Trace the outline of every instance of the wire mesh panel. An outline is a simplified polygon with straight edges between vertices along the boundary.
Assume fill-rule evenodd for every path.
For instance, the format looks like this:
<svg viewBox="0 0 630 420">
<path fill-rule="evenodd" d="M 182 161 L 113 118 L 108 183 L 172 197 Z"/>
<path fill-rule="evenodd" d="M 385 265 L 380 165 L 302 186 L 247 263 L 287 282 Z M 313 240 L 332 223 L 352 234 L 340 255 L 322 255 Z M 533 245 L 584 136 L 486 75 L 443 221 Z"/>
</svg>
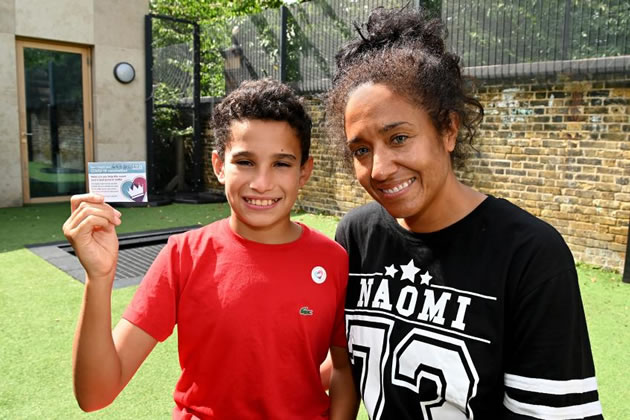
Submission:
<svg viewBox="0 0 630 420">
<path fill-rule="evenodd" d="M 162 194 L 193 191 L 199 188 L 200 180 L 199 169 L 200 159 L 197 155 L 199 137 L 197 125 L 199 104 L 195 99 L 199 95 L 196 86 L 198 78 L 199 59 L 196 53 L 197 26 L 194 22 L 162 16 L 150 15 L 150 54 L 147 58 L 150 68 L 147 76 L 151 79 L 147 96 L 151 114 L 149 119 L 147 153 L 150 166 L 150 191 Z"/>
<path fill-rule="evenodd" d="M 621 71 L 629 69 L 630 2 L 617 0 L 506 0 L 499 2 L 492 0 L 481 0 L 474 2 L 466 2 L 458 0 L 444 0 L 442 7 L 442 18 L 448 26 L 450 48 L 461 56 L 467 73 L 480 77 L 508 77 L 522 75 L 551 74 L 561 72 L 578 72 Z"/>
<path fill-rule="evenodd" d="M 223 53 L 225 60 L 226 92 L 233 90 L 244 80 L 269 77 L 287 82 L 301 92 L 321 92 L 331 87 L 331 78 L 335 69 L 334 56 L 341 45 L 356 35 L 353 22 L 363 23 L 372 9 L 381 6 L 391 8 L 409 6 L 410 2 L 401 0 L 367 0 L 363 1 L 349 0 L 334 1 L 330 0 L 315 0 L 279 9 L 270 9 L 258 14 L 238 18 L 231 20 L 231 45 L 226 46 Z"/>
<path fill-rule="evenodd" d="M 194 73 L 193 62 L 194 58 L 193 27 L 191 23 L 154 17 L 153 22 L 153 93 L 154 105 L 158 107 L 166 105 L 175 106 L 180 106 L 192 98 Z"/>
<path fill-rule="evenodd" d="M 280 76 L 281 57 L 280 48 L 282 26 L 280 9 L 270 9 L 258 14 L 242 17 L 231 20 L 231 44 L 225 50 L 224 56 L 226 60 L 225 70 L 226 84 L 226 92 L 234 90 L 244 80 L 250 80 L 268 77 L 279 80 Z"/>
<path fill-rule="evenodd" d="M 155 86 L 154 97 L 155 105 L 160 106 L 166 104 L 176 106 L 181 105 L 183 100 L 192 98 L 193 82 L 193 74 L 192 67 L 193 59 L 192 40 L 188 42 L 181 43 L 154 48 L 154 55 L 153 78 Z"/>
<path fill-rule="evenodd" d="M 335 64 L 334 57 L 336 53 L 343 44 L 357 35 L 356 31 L 353 26 L 354 23 L 362 24 L 374 8 L 381 6 L 388 8 L 399 8 L 409 4 L 409 1 L 391 0 L 367 1 L 334 1 L 317 0 L 289 7 L 288 34 L 288 60 L 287 64 L 292 71 L 287 71 L 287 81 L 303 92 L 315 92 L 324 91 L 331 87 L 332 76 L 335 71 Z"/>
</svg>

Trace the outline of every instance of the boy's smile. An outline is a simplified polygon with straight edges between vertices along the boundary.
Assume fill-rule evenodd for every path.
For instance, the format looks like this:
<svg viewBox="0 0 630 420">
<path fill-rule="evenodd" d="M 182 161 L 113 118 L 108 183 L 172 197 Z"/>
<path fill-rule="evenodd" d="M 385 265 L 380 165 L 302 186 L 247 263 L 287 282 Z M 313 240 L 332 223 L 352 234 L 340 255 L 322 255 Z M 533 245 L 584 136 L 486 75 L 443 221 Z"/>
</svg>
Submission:
<svg viewBox="0 0 630 420">
<path fill-rule="evenodd" d="M 213 166 L 218 179 L 225 187 L 226 196 L 231 207 L 230 225 L 235 232 L 247 239 L 263 243 L 283 243 L 298 239 L 300 232 L 299 227 L 290 222 L 289 216 L 299 190 L 309 178 L 312 168 L 312 158 L 300 167 L 301 151 L 300 142 L 293 128 L 286 121 L 256 120 L 235 121 L 231 125 L 231 138 L 226 147 L 223 161 L 216 152 L 212 155 Z"/>
<path fill-rule="evenodd" d="M 267 208 L 272 206 L 279 201 L 281 200 L 279 199 L 271 199 L 265 200 L 261 199 L 251 198 L 244 197 L 244 200 L 249 204 L 256 208 L 264 207 L 268 207 Z"/>
</svg>

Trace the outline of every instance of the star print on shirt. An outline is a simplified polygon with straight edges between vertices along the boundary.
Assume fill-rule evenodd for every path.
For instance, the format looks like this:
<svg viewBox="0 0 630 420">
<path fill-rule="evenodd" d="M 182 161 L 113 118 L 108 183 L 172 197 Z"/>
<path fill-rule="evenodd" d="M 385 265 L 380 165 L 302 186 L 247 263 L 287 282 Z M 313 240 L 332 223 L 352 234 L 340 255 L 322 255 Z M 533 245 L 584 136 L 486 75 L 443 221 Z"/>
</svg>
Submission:
<svg viewBox="0 0 630 420">
<path fill-rule="evenodd" d="M 386 272 L 385 275 L 390 277 L 394 278 L 395 275 L 399 270 L 395 268 L 394 264 L 384 267 L 386 268 Z"/>
<path fill-rule="evenodd" d="M 415 276 L 420 270 L 419 268 L 415 267 L 413 259 L 408 263 L 409 264 L 399 266 L 403 272 L 401 278 L 401 280 L 409 279 L 412 283 L 415 282 Z"/>
<path fill-rule="evenodd" d="M 426 285 L 429 285 L 432 278 L 428 271 L 424 274 L 423 274 L 420 276 L 421 280 L 421 286 L 422 284 Z"/>
</svg>

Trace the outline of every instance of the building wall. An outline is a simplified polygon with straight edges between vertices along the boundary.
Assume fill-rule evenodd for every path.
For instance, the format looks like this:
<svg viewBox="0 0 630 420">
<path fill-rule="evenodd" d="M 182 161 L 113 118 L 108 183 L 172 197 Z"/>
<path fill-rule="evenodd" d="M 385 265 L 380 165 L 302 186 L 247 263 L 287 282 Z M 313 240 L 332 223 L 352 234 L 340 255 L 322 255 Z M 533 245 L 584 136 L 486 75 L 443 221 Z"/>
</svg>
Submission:
<svg viewBox="0 0 630 420">
<path fill-rule="evenodd" d="M 630 75 L 611 75 L 586 79 L 572 79 L 563 75 L 546 80 L 530 80 L 482 81 L 477 90 L 477 96 L 484 105 L 486 115 L 475 142 L 476 150 L 468 160 L 465 169 L 456 171 L 460 180 L 483 192 L 507 199 L 553 225 L 564 237 L 577 260 L 611 269 L 623 270 L 630 215 Z M 314 122 L 312 149 L 315 165 L 312 177 L 300 194 L 296 207 L 312 212 L 339 215 L 370 200 L 353 176 L 343 169 L 338 156 L 328 142 L 324 129 L 324 113 L 322 101 L 316 96 L 308 99 L 309 110 Z M 210 168 L 206 176 L 210 186 L 216 189 L 217 185 Z M 208 150 L 212 145 L 209 131 Z"/>
<path fill-rule="evenodd" d="M 123 160 L 146 160 L 145 83 L 145 74 L 144 16 L 149 12 L 148 0 L 93 0 L 96 19 L 94 21 L 93 86 L 95 133 L 95 160 L 100 161 Z M 125 85 L 116 81 L 113 75 L 113 67 L 120 61 L 130 62 L 136 70 L 136 78 L 132 83 Z"/>
<path fill-rule="evenodd" d="M 18 114 L 18 101 L 15 40 L 15 0 L 0 0 L 0 58 L 0 108 L 0 167 L 4 176 L 0 179 L 0 207 L 21 205 L 22 199 L 21 171 Z"/>
<path fill-rule="evenodd" d="M 55 0 L 54 6 L 43 0 L 0 0 L 0 63 L 0 165 L 5 175 L 0 182 L 0 207 L 22 205 L 22 186 L 19 142 L 16 37 L 69 43 L 90 47 L 92 51 L 92 112 L 94 161 L 121 160 L 146 160 L 144 81 L 144 17 L 149 11 L 148 0 Z M 114 64 L 123 61 L 131 63 L 136 71 L 136 79 L 126 86 L 116 81 L 113 75 Z"/>
</svg>

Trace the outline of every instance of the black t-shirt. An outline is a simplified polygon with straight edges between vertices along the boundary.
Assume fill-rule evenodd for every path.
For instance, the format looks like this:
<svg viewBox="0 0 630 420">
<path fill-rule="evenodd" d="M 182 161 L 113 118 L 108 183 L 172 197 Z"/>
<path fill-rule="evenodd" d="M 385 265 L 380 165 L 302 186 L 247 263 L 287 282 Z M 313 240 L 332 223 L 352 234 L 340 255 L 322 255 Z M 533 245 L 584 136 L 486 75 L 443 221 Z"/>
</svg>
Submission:
<svg viewBox="0 0 630 420">
<path fill-rule="evenodd" d="M 349 252 L 350 268 L 346 305 L 346 329 L 354 376 L 371 419 L 393 419 L 602 418 L 585 319 L 572 255 L 561 236 L 554 228 L 507 201 L 489 196 L 467 216 L 449 227 L 433 233 L 420 234 L 407 231 L 377 203 L 371 203 L 350 212 L 338 225 L 336 239 Z"/>
</svg>

